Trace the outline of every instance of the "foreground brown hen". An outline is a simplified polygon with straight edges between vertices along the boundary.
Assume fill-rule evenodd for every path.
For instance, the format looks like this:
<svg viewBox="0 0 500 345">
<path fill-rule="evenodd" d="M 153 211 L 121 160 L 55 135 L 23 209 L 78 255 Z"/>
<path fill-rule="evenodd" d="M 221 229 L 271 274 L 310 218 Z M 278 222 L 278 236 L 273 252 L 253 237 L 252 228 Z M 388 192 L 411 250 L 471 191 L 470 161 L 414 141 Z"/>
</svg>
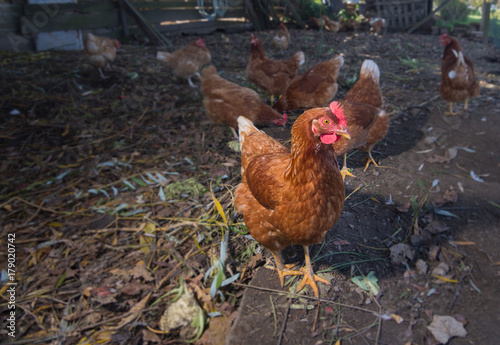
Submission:
<svg viewBox="0 0 500 345">
<path fill-rule="evenodd" d="M 322 107 L 328 104 L 334 97 L 338 89 L 337 79 L 340 69 L 344 63 L 343 56 L 338 56 L 322 62 L 314 66 L 300 75 L 294 78 L 287 88 L 283 95 L 273 106 L 278 112 L 290 111 L 302 108 L 307 109 L 317 107 Z"/>
<path fill-rule="evenodd" d="M 382 92 L 379 84 L 380 72 L 376 63 L 372 60 L 365 60 L 362 65 L 358 81 L 357 81 L 340 102 L 343 106 L 348 125 L 348 129 L 351 134 L 351 140 L 347 140 L 341 139 L 334 144 L 336 153 L 339 155 L 344 154 L 344 164 L 341 171 L 344 180 L 346 175 L 353 176 L 348 170 L 346 163 L 347 152 L 356 149 L 368 152 L 367 163 L 365 167 L 365 172 L 371 162 L 376 166 L 378 166 L 371 154 L 371 150 L 376 143 L 385 137 L 388 130 L 389 124 L 386 112 L 381 109 L 383 102 Z"/>
<path fill-rule="evenodd" d="M 262 44 L 252 33 L 251 38 L 251 45 L 249 58 L 246 70 L 247 78 L 271 97 L 271 104 L 275 96 L 279 96 L 284 91 L 291 80 L 296 76 L 299 69 L 305 60 L 303 52 L 298 52 L 287 60 L 276 60 L 268 58 L 265 54 Z"/>
<path fill-rule="evenodd" d="M 171 53 L 161 51 L 157 52 L 157 58 L 164 63 L 167 68 L 171 69 L 175 75 L 181 78 L 187 79 L 190 86 L 195 87 L 191 80 L 192 77 L 199 76 L 200 69 L 211 62 L 211 55 L 206 47 L 202 37 L 197 40 L 190 42 L 186 46 Z"/>
<path fill-rule="evenodd" d="M 202 79 L 201 90 L 204 96 L 203 102 L 207 114 L 212 121 L 216 123 L 228 125 L 237 130 L 238 128 L 237 118 L 243 114 L 253 122 L 258 125 L 270 123 L 274 123 L 278 125 L 284 125 L 286 122 L 286 117 L 277 112 L 268 105 L 264 103 L 258 94 L 253 90 L 236 84 L 219 76 L 215 66 L 211 65 L 203 69 L 201 79 Z"/>
<path fill-rule="evenodd" d="M 242 163 L 242 181 L 237 187 L 235 193 L 235 203 L 237 211 L 242 214 L 246 225 L 253 238 L 271 251 L 276 261 L 278 273 L 282 287 L 285 275 L 304 275 L 303 279 L 297 290 L 300 290 L 307 284 L 313 288 L 315 296 L 319 296 L 316 280 L 329 285 L 327 281 L 314 274 L 309 254 L 309 246 L 320 242 L 337 221 L 343 209 L 345 194 L 344 186 L 332 144 L 342 136 L 349 138 L 342 107 L 334 101 L 330 108 L 317 108 L 306 111 L 296 120 L 292 128 L 291 151 L 255 127 L 246 117 L 238 117 Z M 305 267 L 297 271 L 285 267 L 277 255 L 279 251 L 292 244 L 302 244 L 305 254 Z"/>
<path fill-rule="evenodd" d="M 100 74 L 103 79 L 107 78 L 102 71 L 103 67 L 113 62 L 116 58 L 116 49 L 120 49 L 120 43 L 118 40 L 105 37 L 99 37 L 90 33 L 85 37 L 84 44 L 84 49 L 86 57 L 89 63 L 98 69 Z"/>
<path fill-rule="evenodd" d="M 460 44 L 457 39 L 446 34 L 441 35 L 441 42 L 445 47 L 442 59 L 441 70 L 441 77 L 440 93 L 441 97 L 449 102 L 450 109 L 448 115 L 456 115 L 453 111 L 453 102 L 465 102 L 463 110 L 466 112 L 469 98 L 476 97 L 480 94 L 480 86 L 475 77 L 474 67 L 472 61 L 464 54 Z"/>
</svg>

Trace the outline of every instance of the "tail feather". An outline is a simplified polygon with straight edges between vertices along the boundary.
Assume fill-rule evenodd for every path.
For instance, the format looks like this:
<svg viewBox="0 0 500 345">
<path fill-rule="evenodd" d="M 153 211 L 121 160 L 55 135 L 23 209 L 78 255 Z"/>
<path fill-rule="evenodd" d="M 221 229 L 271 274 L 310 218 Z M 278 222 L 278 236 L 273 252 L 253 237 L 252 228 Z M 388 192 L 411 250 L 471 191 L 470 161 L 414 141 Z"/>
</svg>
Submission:
<svg viewBox="0 0 500 345">
<path fill-rule="evenodd" d="M 260 132 L 254 125 L 250 120 L 243 116 L 239 116 L 237 120 L 238 124 L 239 134 L 240 147 L 242 147 L 244 141 L 244 137 L 242 136 L 242 132 L 246 132 L 248 136 L 248 134 L 253 131 L 257 131 Z"/>
<path fill-rule="evenodd" d="M 294 54 L 293 58 L 298 60 L 300 66 L 301 65 L 305 62 L 305 56 L 303 52 L 301 51 Z"/>
<path fill-rule="evenodd" d="M 378 65 L 372 60 L 367 59 L 363 62 L 360 73 L 360 78 L 372 78 L 375 82 L 379 82 L 380 75 L 380 71 Z"/>
<path fill-rule="evenodd" d="M 158 51 L 157 54 L 156 58 L 161 61 L 162 61 L 167 64 L 169 64 L 171 60 L 172 56 L 172 54 L 167 52 Z"/>
<path fill-rule="evenodd" d="M 458 56 L 458 62 L 457 66 L 460 66 L 461 64 L 465 65 L 464 56 L 462 52 L 463 51 L 459 51 Z"/>
<path fill-rule="evenodd" d="M 337 61 L 338 65 L 339 63 L 339 68 L 341 68 L 344 64 L 344 60 L 343 56 L 340 55 L 332 59 L 333 60 Z"/>
</svg>

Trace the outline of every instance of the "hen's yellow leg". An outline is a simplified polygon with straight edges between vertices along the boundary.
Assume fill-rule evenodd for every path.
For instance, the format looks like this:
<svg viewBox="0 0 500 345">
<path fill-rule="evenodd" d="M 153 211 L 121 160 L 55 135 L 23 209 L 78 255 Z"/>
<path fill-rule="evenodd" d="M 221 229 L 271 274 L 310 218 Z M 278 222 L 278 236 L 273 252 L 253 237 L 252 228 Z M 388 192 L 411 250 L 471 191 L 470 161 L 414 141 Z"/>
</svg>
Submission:
<svg viewBox="0 0 500 345">
<path fill-rule="evenodd" d="M 371 150 L 368 150 L 368 156 L 362 161 L 366 160 L 367 162 L 364 171 L 366 171 L 371 163 L 372 163 L 377 167 L 379 166 L 373 158 L 371 154 Z"/>
<path fill-rule="evenodd" d="M 449 102 L 449 112 L 445 113 L 447 115 L 455 115 L 458 113 L 454 112 L 453 111 L 453 102 Z"/>
<path fill-rule="evenodd" d="M 276 270 L 279 276 L 282 288 L 284 285 L 284 277 L 288 275 L 301 275 L 305 274 L 301 271 L 293 270 L 290 269 L 296 265 L 294 264 L 284 265 L 281 261 L 278 256 L 275 252 L 271 251 L 275 260 L 276 264 Z M 267 265 L 265 267 L 270 269 L 274 269 L 275 268 Z"/>
<path fill-rule="evenodd" d="M 314 291 L 315 297 L 319 297 L 319 291 L 316 282 L 321 282 L 327 285 L 331 284 L 326 280 L 317 275 L 315 275 L 311 264 L 309 249 L 309 246 L 303 246 L 304 250 L 305 258 L 305 267 L 301 268 L 304 276 L 303 279 L 297 289 L 299 291 L 304 288 L 306 284 L 310 285 Z"/>
<path fill-rule="evenodd" d="M 463 110 L 466 111 L 467 111 L 468 103 L 468 99 L 466 99 L 465 102 Z"/>
<path fill-rule="evenodd" d="M 341 170 L 340 170 L 343 180 L 345 180 L 345 176 L 348 175 L 352 177 L 354 177 L 356 176 L 351 173 L 350 173 L 346 165 L 346 161 L 347 155 L 345 152 L 344 157 L 343 166 Z"/>
</svg>

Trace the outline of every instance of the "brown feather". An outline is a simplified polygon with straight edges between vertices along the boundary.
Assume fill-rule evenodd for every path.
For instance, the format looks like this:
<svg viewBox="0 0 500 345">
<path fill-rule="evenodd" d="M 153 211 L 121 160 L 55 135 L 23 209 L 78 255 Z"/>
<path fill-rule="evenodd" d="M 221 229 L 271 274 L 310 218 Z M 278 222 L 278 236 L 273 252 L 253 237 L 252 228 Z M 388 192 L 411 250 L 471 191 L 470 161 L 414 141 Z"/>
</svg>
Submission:
<svg viewBox="0 0 500 345">
<path fill-rule="evenodd" d="M 339 71 L 344 62 L 342 55 L 337 57 L 324 61 L 314 66 L 300 75 L 294 78 L 287 88 L 283 95 L 273 106 L 277 111 L 282 112 L 294 110 L 302 108 L 308 108 L 321 107 L 327 105 L 334 97 L 338 89 L 337 79 Z"/>
<path fill-rule="evenodd" d="M 258 94 L 253 90 L 236 84 L 219 76 L 215 67 L 211 64 L 202 71 L 202 78 L 201 90 L 204 96 L 203 103 L 207 114 L 212 121 L 219 124 L 229 125 L 238 130 L 237 118 L 242 115 L 250 119 L 253 123 L 258 125 L 272 123 L 278 120 L 283 120 L 283 116 L 268 105 L 264 103 Z"/>
</svg>

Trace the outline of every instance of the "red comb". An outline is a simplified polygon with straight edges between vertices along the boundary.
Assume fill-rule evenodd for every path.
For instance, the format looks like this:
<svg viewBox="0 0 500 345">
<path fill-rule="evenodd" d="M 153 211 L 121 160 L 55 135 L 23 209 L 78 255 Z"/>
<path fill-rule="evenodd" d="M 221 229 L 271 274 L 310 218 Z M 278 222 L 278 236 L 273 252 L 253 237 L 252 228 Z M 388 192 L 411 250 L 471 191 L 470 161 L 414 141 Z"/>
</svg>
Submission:
<svg viewBox="0 0 500 345">
<path fill-rule="evenodd" d="M 339 122 L 339 124 L 340 126 L 345 128 L 347 125 L 347 121 L 344 114 L 343 106 L 338 102 L 335 101 L 330 104 L 330 108 L 331 112 L 335 115 Z"/>
</svg>

